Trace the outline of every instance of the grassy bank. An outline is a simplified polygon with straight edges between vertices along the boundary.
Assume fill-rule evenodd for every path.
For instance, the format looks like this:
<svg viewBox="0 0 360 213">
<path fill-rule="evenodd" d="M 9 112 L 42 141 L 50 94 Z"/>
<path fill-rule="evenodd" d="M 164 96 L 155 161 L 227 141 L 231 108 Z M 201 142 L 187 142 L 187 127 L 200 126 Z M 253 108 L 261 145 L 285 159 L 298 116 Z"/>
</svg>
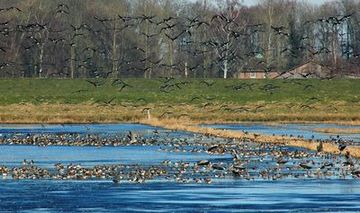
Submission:
<svg viewBox="0 0 360 213">
<path fill-rule="evenodd" d="M 45 122 L 49 123 L 66 122 L 78 123 L 87 122 L 133 122 L 146 118 L 149 110 L 151 117 L 162 119 L 176 118 L 201 122 L 236 122 L 243 121 L 306 122 L 311 121 L 360 123 L 360 80 L 265 80 L 181 79 L 156 79 L 152 80 L 136 79 L 124 79 L 123 82 L 109 79 L 88 79 L 99 86 L 95 87 L 85 79 L 66 80 L 62 79 L 1 79 L 0 84 L 0 121 L 4 123 L 14 122 L 33 123 Z M 124 84 L 129 85 L 123 88 Z"/>
</svg>

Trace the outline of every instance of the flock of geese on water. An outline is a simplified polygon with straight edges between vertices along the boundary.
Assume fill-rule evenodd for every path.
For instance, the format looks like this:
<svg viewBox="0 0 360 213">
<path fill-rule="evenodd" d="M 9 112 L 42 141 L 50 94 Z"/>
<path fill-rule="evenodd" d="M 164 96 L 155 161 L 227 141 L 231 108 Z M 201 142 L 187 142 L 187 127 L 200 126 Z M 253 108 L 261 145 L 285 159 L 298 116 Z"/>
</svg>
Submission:
<svg viewBox="0 0 360 213">
<path fill-rule="evenodd" d="M 260 144 L 249 140 L 224 139 L 203 135 L 180 135 L 171 131 L 165 132 L 156 130 L 145 135 L 135 134 L 130 131 L 126 134 L 120 135 L 116 134 L 111 136 L 68 134 L 44 134 L 1 137 L 2 145 L 75 146 L 95 146 L 99 148 L 103 146 L 158 146 L 158 152 L 168 152 L 173 154 L 182 153 L 195 155 L 199 153 L 208 154 L 209 158 L 201 160 L 186 160 L 176 161 L 169 158 L 157 163 L 149 165 L 133 164 L 116 164 L 85 166 L 76 163 L 64 164 L 60 162 L 56 163 L 53 168 L 37 166 L 37 162 L 24 159 L 21 166 L 15 167 L 0 166 L 0 174 L 3 178 L 16 180 L 23 179 L 70 180 L 110 180 L 116 183 L 143 183 L 150 180 L 173 181 L 179 183 L 210 183 L 224 179 L 249 180 L 311 179 L 360 179 L 360 169 L 358 159 L 352 158 L 348 151 L 343 155 L 328 154 L 323 152 L 322 143 L 319 143 L 317 151 L 311 151 L 304 149 L 264 143 Z M 344 152 L 347 144 L 339 138 L 333 140 L 339 144 L 339 153 Z"/>
</svg>

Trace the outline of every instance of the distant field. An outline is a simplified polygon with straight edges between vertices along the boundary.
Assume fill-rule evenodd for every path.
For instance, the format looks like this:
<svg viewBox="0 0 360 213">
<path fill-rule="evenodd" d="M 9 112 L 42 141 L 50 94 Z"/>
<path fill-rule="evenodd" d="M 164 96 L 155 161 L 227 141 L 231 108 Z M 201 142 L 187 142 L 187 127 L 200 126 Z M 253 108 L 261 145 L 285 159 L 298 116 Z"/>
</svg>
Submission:
<svg viewBox="0 0 360 213">
<path fill-rule="evenodd" d="M 100 86 L 96 87 L 84 79 L 61 79 L 1 79 L 0 84 L 0 121 L 4 122 L 13 121 L 56 122 L 56 118 L 63 118 L 66 112 L 66 121 L 74 122 L 138 120 L 146 117 L 143 111 L 150 107 L 152 115 L 156 117 L 177 118 L 184 117 L 195 120 L 224 122 L 239 121 L 284 121 L 288 120 L 313 121 L 360 121 L 360 80 L 267 80 L 181 79 L 124 79 L 115 83 L 110 79 L 87 79 Z M 81 116 L 77 119 L 71 117 Z M 126 84 L 130 85 L 122 88 Z"/>
</svg>

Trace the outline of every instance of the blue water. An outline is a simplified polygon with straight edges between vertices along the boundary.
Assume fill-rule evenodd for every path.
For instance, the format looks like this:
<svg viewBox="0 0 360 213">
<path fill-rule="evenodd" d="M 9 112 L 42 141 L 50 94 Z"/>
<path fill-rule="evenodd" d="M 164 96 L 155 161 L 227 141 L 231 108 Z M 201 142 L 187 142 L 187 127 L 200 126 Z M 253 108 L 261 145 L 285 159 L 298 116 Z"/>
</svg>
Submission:
<svg viewBox="0 0 360 213">
<path fill-rule="evenodd" d="M 49 146 L 45 147 L 31 146 L 16 146 L 5 145 L 0 147 L 0 165 L 13 166 L 21 166 L 23 160 L 25 159 L 34 161 L 38 167 L 53 168 L 55 163 L 60 162 L 64 164 L 76 164 L 80 162 L 81 166 L 88 167 L 101 164 L 130 164 L 153 165 L 159 164 L 165 160 L 178 161 L 185 160 L 190 162 L 194 162 L 205 159 L 227 158 L 231 159 L 231 155 L 210 155 L 204 152 L 200 153 L 170 152 L 161 151 L 159 146 L 130 146 L 108 147 L 100 147 L 102 148 L 92 147 L 64 146 Z"/>
<path fill-rule="evenodd" d="M 251 181 L 233 178 L 214 179 L 212 184 L 182 184 L 162 179 L 148 181 L 144 184 L 133 184 L 125 182 L 116 185 L 110 180 L 69 181 L 49 180 L 24 180 L 16 181 L 9 179 L 0 180 L 0 211 L 19 212 L 111 212 L 142 211 L 165 212 L 227 212 L 241 211 L 250 212 L 283 212 L 287 211 L 308 212 L 360 212 L 360 180 L 349 179 L 343 180 L 286 179 L 274 181 L 255 180 Z M 0 147 L 0 165 L 13 166 L 20 166 L 23 159 L 33 159 L 37 166 L 48 168 L 53 167 L 54 163 L 61 162 L 66 164 L 71 163 L 79 163 L 84 167 L 102 164 L 126 164 L 157 165 L 164 160 L 194 162 L 204 159 L 231 161 L 231 157 L 227 155 L 209 155 L 203 152 L 199 153 L 167 152 L 160 150 L 158 146 L 134 146 L 112 147 L 77 147 L 49 146 L 45 147 L 4 145 Z M 51 125 L 47 126 L 11 125 L 2 125 L 0 131 L 4 134 L 44 133 L 41 129 L 45 129 L 50 133 L 67 132 L 87 134 L 91 129 L 92 133 L 101 134 L 115 133 L 123 134 L 130 130 L 142 134 L 151 134 L 155 128 L 143 125 L 121 124 L 112 124 L 108 125 Z M 174 137 L 194 139 L 193 134 L 180 132 L 172 133 Z M 159 137 L 167 138 L 169 131 L 161 129 Z M 282 127 L 281 131 L 290 135 L 291 129 L 287 132 Z M 244 126 L 251 130 L 252 126 Z M 267 165 L 267 159 L 262 163 Z M 306 124 L 300 128 L 307 128 Z"/>
<path fill-rule="evenodd" d="M 59 134 L 73 134 L 86 135 L 84 134 L 98 135 L 104 137 L 123 136 L 129 132 L 127 131 L 131 131 L 136 134 L 140 134 L 142 137 L 153 136 L 153 132 L 157 131 L 168 136 L 174 137 L 179 136 L 193 136 L 193 133 L 182 132 L 178 132 L 161 128 L 140 124 L 67 124 L 63 125 L 53 124 L 45 124 L 41 125 L 37 124 L 0 124 L 0 137 L 26 136 L 28 134 L 34 135 L 39 134 L 48 134 L 52 135 Z"/>
<path fill-rule="evenodd" d="M 75 124 L 57 125 L 55 124 L 51 125 L 45 124 L 47 125 L 21 124 L 22 125 L 14 124 L 2 124 L 0 127 L 0 134 L 33 133 L 66 133 L 91 134 L 108 134 L 125 133 L 129 130 L 134 131 L 147 132 L 151 132 L 158 128 L 140 124 L 90 124 L 86 125 L 82 124 Z"/>
<path fill-rule="evenodd" d="M 274 125 L 263 123 L 244 123 L 242 124 L 224 124 L 204 125 L 204 126 L 221 129 L 240 131 L 245 131 L 251 133 L 255 133 L 269 135 L 285 135 L 289 136 L 291 135 L 295 137 L 302 136 L 306 139 L 321 139 L 323 140 L 330 139 L 330 137 L 335 137 L 338 135 L 345 140 L 351 140 L 355 142 L 360 142 L 360 134 L 329 134 L 325 133 L 315 132 L 314 129 L 321 128 L 360 128 L 360 126 L 354 126 L 331 124 L 278 124 Z"/>
<path fill-rule="evenodd" d="M 162 182 L 153 182 L 142 185 L 130 184 L 114 184 L 109 181 L 77 181 L 20 181 L 16 182 L 4 181 L 0 184 L 0 210 L 7 211 L 38 212 L 61 211 L 68 212 L 72 211 L 95 212 L 153 211 L 160 212 L 228 212 L 235 211 L 258 212 L 278 212 L 290 210 L 300 212 L 360 212 L 360 181 L 325 181 L 271 181 L 240 181 L 230 180 L 206 185 L 182 184 Z"/>
</svg>

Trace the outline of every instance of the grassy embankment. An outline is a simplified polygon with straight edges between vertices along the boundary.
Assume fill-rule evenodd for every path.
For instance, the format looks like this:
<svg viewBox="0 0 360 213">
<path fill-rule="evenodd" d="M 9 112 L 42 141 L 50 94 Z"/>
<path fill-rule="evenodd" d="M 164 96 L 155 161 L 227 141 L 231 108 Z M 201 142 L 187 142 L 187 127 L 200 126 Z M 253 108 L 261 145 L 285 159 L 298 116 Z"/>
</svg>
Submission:
<svg viewBox="0 0 360 213">
<path fill-rule="evenodd" d="M 70 80 L 42 79 L 2 79 L 0 83 L 0 123 L 77 123 L 100 122 L 137 122 L 147 117 L 147 108 L 150 108 L 151 118 L 166 119 L 176 118 L 187 121 L 210 123 L 217 122 L 263 121 L 272 122 L 323 122 L 360 123 L 360 80 L 253 80 L 233 80 L 211 79 L 205 81 L 213 86 L 206 85 L 202 80 L 186 79 L 171 80 L 167 83 L 162 79 L 147 80 L 141 79 L 125 79 L 124 81 L 132 86 L 119 91 L 121 85 L 115 86 L 111 85 L 112 81 L 108 79 L 102 86 L 96 87 L 82 79 Z M 159 89 L 167 85 L 165 93 Z M 109 104 L 103 103 L 114 98 Z M 189 83 L 174 85 L 185 81 Z"/>
</svg>

